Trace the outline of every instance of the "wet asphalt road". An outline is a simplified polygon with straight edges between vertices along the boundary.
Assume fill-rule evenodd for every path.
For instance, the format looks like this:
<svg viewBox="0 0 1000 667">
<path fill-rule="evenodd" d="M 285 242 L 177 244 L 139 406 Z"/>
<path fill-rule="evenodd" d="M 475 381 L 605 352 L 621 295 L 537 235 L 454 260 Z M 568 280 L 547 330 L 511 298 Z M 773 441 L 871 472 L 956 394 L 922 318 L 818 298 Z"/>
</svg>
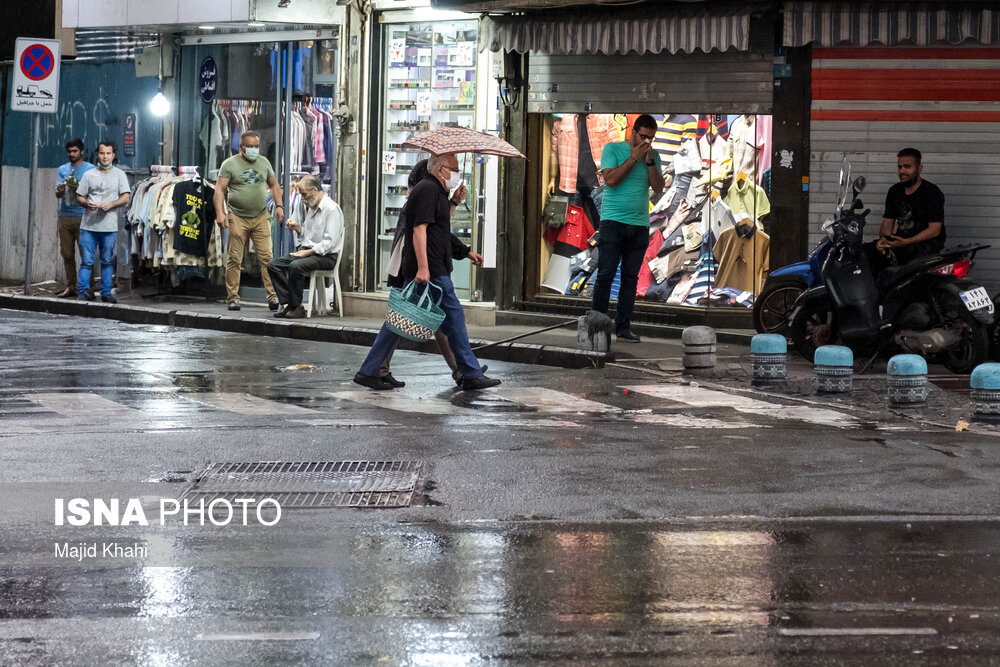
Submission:
<svg viewBox="0 0 1000 667">
<path fill-rule="evenodd" d="M 503 393 L 470 394 L 454 390 L 440 358 L 399 352 L 393 372 L 409 384 L 387 399 L 349 383 L 366 350 L 351 347 L 0 311 L 0 503 L 0 661 L 4 664 L 538 664 L 573 660 L 585 664 L 993 664 L 999 654 L 997 437 L 991 433 L 958 433 L 892 417 L 809 405 L 804 412 L 777 398 L 750 404 L 743 393 L 714 392 L 656 395 L 682 386 L 671 379 L 623 368 L 576 372 L 491 362 L 490 374 L 504 379 Z M 412 508 L 286 510 L 277 526 L 55 526 L 51 509 L 54 497 L 133 498 L 177 497 L 209 462 L 265 460 L 419 460 L 425 463 Z M 94 541 L 145 545 L 148 558 L 74 562 L 53 557 L 53 544 Z M 286 369 L 291 364 L 315 364 L 312 371 Z"/>
</svg>

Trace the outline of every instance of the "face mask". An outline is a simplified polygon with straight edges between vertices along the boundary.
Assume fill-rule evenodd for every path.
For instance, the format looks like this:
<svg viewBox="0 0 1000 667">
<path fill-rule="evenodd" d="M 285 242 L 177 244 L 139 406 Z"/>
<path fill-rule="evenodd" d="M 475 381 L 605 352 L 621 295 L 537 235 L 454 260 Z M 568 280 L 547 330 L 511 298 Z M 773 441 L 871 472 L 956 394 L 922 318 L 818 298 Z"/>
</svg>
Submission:
<svg viewBox="0 0 1000 667">
<path fill-rule="evenodd" d="M 245 147 L 244 151 L 246 159 L 250 161 L 255 161 L 259 156 L 259 147 Z"/>
<path fill-rule="evenodd" d="M 108 165 L 105 165 L 101 163 L 97 164 L 101 170 L 109 170 L 113 167 L 113 163 L 109 163 Z"/>
<path fill-rule="evenodd" d="M 462 181 L 460 172 L 449 172 L 449 178 L 446 180 L 445 185 L 450 191 L 456 188 L 460 185 Z"/>
</svg>

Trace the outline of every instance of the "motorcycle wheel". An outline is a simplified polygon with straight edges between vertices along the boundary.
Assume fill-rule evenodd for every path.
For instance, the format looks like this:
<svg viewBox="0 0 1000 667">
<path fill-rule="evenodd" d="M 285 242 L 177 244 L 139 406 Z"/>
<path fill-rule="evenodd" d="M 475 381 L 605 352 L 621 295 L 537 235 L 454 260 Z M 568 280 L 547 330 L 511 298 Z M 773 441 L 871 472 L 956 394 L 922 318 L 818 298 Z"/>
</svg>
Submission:
<svg viewBox="0 0 1000 667">
<path fill-rule="evenodd" d="M 811 363 L 814 359 L 815 351 L 820 346 L 838 343 L 840 339 L 835 310 L 832 302 L 828 299 L 814 299 L 796 309 L 792 316 L 789 328 L 790 335 L 797 351 Z"/>
<path fill-rule="evenodd" d="M 802 278 L 795 276 L 782 276 L 767 280 L 760 294 L 755 298 L 753 308 L 753 322 L 757 333 L 767 333 L 780 334 L 788 337 L 789 323 L 796 299 L 807 289 L 807 284 Z"/>
<path fill-rule="evenodd" d="M 977 320 L 966 308 L 962 302 L 949 293 L 941 302 L 941 312 L 946 323 L 963 329 L 961 342 L 941 354 L 941 362 L 950 372 L 958 374 L 969 374 L 978 365 L 985 362 L 989 356 L 990 346 L 990 333 L 988 327 Z"/>
</svg>

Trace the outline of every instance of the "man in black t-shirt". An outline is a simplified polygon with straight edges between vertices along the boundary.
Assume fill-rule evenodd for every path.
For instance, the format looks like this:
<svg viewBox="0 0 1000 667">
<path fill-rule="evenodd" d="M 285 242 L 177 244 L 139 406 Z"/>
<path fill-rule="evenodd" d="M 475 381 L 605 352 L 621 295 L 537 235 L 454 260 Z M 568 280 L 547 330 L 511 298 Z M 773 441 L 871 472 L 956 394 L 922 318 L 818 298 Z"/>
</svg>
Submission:
<svg viewBox="0 0 1000 667">
<path fill-rule="evenodd" d="M 922 178 L 921 152 L 913 148 L 904 148 L 898 154 L 897 162 L 899 182 L 889 189 L 886 199 L 884 212 L 876 248 L 884 254 L 892 256 L 888 251 L 895 255 L 895 264 L 904 264 L 916 258 L 937 253 L 944 247 L 946 236 L 944 225 L 944 195 L 938 187 Z"/>
<path fill-rule="evenodd" d="M 479 390 L 499 385 L 501 381 L 486 377 L 470 346 L 462 307 L 456 295 L 450 276 L 452 269 L 452 250 L 450 221 L 451 207 L 449 192 L 461 185 L 460 172 L 455 154 L 431 156 L 428 163 L 427 176 L 411 189 L 404 207 L 404 218 L 406 242 L 403 253 L 401 272 L 406 283 L 434 283 L 443 294 L 440 305 L 446 315 L 440 329 L 447 337 L 463 379 L 462 386 L 464 390 Z M 354 377 L 354 382 L 372 389 L 381 390 L 394 389 L 393 385 L 379 376 L 382 364 L 395 347 L 399 336 L 384 323 L 361 369 Z"/>
</svg>

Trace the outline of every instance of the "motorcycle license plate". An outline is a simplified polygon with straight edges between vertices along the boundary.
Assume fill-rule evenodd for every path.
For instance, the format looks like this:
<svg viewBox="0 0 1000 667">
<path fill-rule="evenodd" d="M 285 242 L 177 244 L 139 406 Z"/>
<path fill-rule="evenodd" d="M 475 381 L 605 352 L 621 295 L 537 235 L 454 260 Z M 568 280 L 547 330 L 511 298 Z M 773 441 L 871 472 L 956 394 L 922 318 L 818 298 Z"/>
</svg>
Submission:
<svg viewBox="0 0 1000 667">
<path fill-rule="evenodd" d="M 960 296 L 967 309 L 969 312 L 992 306 L 992 301 L 984 287 L 978 287 L 972 290 L 960 292 Z"/>
</svg>

